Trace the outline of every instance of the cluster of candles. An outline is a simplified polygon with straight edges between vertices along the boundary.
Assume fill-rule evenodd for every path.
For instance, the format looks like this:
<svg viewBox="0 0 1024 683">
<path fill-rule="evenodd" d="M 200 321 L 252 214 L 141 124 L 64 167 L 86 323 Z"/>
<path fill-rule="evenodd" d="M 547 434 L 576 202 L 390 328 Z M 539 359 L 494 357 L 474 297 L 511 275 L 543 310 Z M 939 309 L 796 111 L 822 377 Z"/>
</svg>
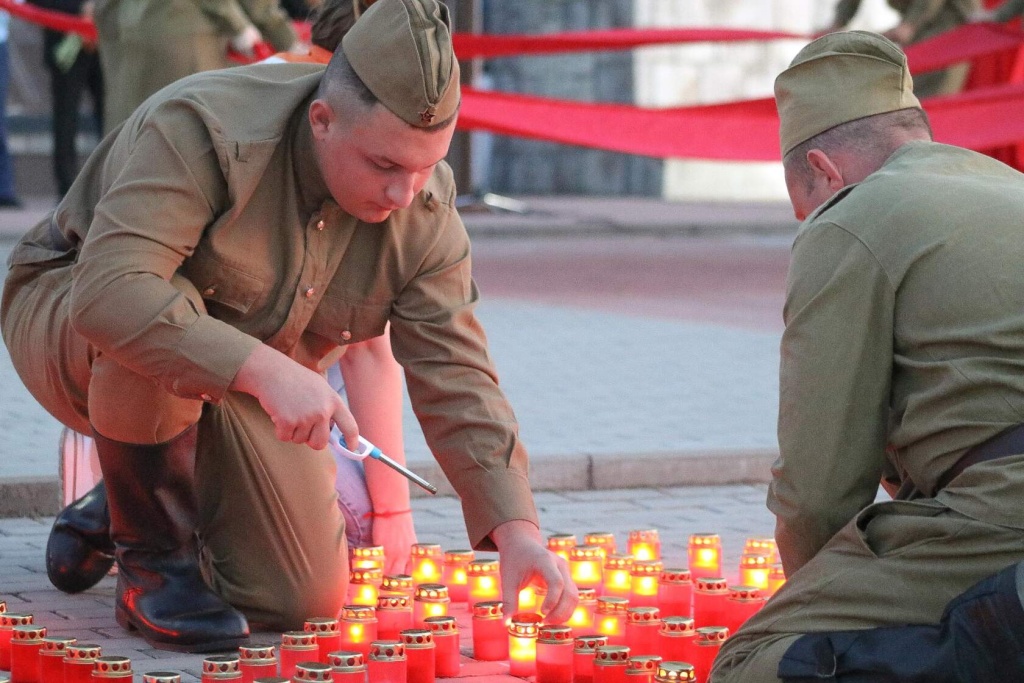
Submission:
<svg viewBox="0 0 1024 683">
<path fill-rule="evenodd" d="M 529 586 L 520 593 L 517 608 L 508 616 L 502 604 L 498 560 L 476 558 L 472 550 L 444 550 L 437 544 L 414 544 L 411 575 L 383 576 L 384 552 L 380 546 L 352 549 L 349 596 L 340 618 L 310 618 L 301 631 L 283 633 L 277 655 L 273 646 L 240 647 L 238 654 L 210 657 L 203 661 L 203 683 L 365 683 L 432 683 L 436 677 L 457 677 L 460 672 L 460 628 L 471 631 L 473 659 L 484 661 L 508 661 L 511 676 L 536 677 L 537 683 L 704 683 L 721 644 L 785 582 L 773 539 L 748 539 L 740 563 L 738 584 L 722 578 L 722 546 L 717 534 L 694 534 L 689 538 L 688 568 L 665 568 L 657 529 L 630 531 L 627 552 L 618 554 L 613 533 L 589 532 L 581 545 L 573 535 L 559 534 L 548 537 L 548 549 L 566 559 L 581 601 L 566 625 L 544 625 L 539 609 L 545 596 L 542 586 Z M 102 656 L 99 645 L 79 644 L 74 639 L 47 637 L 45 628 L 34 625 L 32 615 L 8 613 L 0 601 L 0 670 L 10 671 L 9 682 L 0 673 L 0 683 L 111 683 L 107 679 L 133 677 L 128 658 Z M 144 683 L 180 683 L 179 673 L 156 672 L 143 675 Z"/>
</svg>

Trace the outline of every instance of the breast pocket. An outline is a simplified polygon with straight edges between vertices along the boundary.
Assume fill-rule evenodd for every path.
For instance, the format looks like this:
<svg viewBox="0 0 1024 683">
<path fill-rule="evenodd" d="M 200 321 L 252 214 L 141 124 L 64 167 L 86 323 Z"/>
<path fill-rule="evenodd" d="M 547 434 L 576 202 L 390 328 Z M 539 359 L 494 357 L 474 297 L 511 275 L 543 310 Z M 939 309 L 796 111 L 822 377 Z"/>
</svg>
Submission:
<svg viewBox="0 0 1024 683">
<path fill-rule="evenodd" d="M 223 263 L 211 257 L 199 259 L 191 259 L 182 270 L 185 275 L 199 291 L 210 315 L 216 318 L 225 320 L 242 318 L 249 313 L 260 299 L 266 288 L 264 281 L 253 275 Z"/>
<path fill-rule="evenodd" d="M 383 335 L 391 308 L 390 304 L 378 304 L 361 301 L 357 302 L 331 294 L 325 294 L 313 315 L 307 330 L 341 345 L 350 344 Z"/>
</svg>

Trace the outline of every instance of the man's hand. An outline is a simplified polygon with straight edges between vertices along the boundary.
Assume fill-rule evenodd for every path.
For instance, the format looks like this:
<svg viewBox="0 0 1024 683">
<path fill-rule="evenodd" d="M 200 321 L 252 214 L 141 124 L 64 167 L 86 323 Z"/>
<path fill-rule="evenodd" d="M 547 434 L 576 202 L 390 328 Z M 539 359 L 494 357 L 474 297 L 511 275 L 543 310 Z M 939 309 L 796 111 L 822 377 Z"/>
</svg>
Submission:
<svg viewBox="0 0 1024 683">
<path fill-rule="evenodd" d="M 230 40 L 231 47 L 239 53 L 250 58 L 255 56 L 255 46 L 261 42 L 263 38 L 259 30 L 254 26 L 249 24 Z"/>
<path fill-rule="evenodd" d="M 913 25 L 905 23 L 901 23 L 882 34 L 887 38 L 899 45 L 906 45 L 912 41 L 916 33 L 916 29 Z"/>
<path fill-rule="evenodd" d="M 417 542 L 411 511 L 405 511 L 392 515 L 384 512 L 374 518 L 372 533 L 373 544 L 384 547 L 386 562 L 384 568 L 384 575 L 409 574 L 409 564 L 411 553 L 411 546 Z"/>
<path fill-rule="evenodd" d="M 500 568 L 504 609 L 507 617 L 518 611 L 519 591 L 531 583 L 547 586 L 547 593 L 540 610 L 546 623 L 559 624 L 571 617 L 578 601 L 578 590 L 572 581 L 567 563 L 560 557 L 549 551 L 541 540 L 539 529 L 533 524 L 525 520 L 513 520 L 497 526 L 490 535 L 497 546 L 500 556 Z"/>
<path fill-rule="evenodd" d="M 267 345 L 259 345 L 241 367 L 230 388 L 256 397 L 275 425 L 277 438 L 285 442 L 304 443 L 317 450 L 327 447 L 332 423 L 337 424 L 348 444 L 358 444 L 358 426 L 341 397 L 330 386 L 322 375 L 306 368 Z"/>
</svg>

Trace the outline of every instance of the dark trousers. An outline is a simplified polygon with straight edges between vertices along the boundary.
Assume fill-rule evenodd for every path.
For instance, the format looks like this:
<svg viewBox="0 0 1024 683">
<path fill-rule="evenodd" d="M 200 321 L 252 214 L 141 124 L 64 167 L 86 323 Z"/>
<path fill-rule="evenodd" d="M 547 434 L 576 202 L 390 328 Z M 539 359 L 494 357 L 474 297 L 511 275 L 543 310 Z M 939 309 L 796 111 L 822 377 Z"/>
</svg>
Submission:
<svg viewBox="0 0 1024 683">
<path fill-rule="evenodd" d="M 52 107 L 53 167 L 59 193 L 62 198 L 67 192 L 79 171 L 76 142 L 82 97 L 87 90 L 90 94 L 98 134 L 102 135 L 103 85 L 99 58 L 96 52 L 83 49 L 68 71 L 64 72 L 54 65 L 50 64 Z"/>
</svg>

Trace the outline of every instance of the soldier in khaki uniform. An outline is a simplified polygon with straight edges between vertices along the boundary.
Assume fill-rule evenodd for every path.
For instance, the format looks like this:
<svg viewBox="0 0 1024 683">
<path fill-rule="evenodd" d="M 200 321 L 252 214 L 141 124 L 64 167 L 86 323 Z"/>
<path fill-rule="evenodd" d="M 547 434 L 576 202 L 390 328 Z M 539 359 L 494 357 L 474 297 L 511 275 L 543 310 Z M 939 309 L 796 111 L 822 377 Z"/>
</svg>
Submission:
<svg viewBox="0 0 1024 683">
<path fill-rule="evenodd" d="M 989 10 L 979 10 L 970 18 L 974 21 L 979 21 L 1006 22 L 1018 17 L 1024 16 L 1024 0 L 1006 0 L 996 8 Z"/>
<path fill-rule="evenodd" d="M 246 637 L 249 621 L 277 629 L 294 628 L 309 616 L 337 614 L 344 600 L 348 575 L 343 526 L 335 500 L 333 462 L 326 449 L 332 421 L 353 444 L 359 428 L 322 374 L 343 346 L 382 334 L 389 320 L 394 354 L 405 370 L 409 393 L 427 440 L 461 498 L 473 547 L 501 552 L 504 595 L 510 605 L 524 583 L 537 578 L 550 588 L 544 608 L 554 622 L 570 616 L 575 594 L 565 567 L 541 542 L 514 414 L 500 390 L 474 310 L 477 299 L 466 232 L 454 208 L 455 188 L 445 158 L 459 102 L 458 67 L 453 54 L 447 10 L 435 0 L 379 0 L 345 37 L 329 66 L 271 64 L 199 74 L 162 90 L 101 144 L 61 205 L 14 248 L 0 312 L 0 325 L 17 371 L 35 397 L 68 427 L 95 433 L 107 494 L 119 573 L 116 612 L 121 625 L 138 629 L 156 647 L 193 651 L 230 647 Z M 211 589 L 206 588 L 196 560 L 195 531 Z"/>
<path fill-rule="evenodd" d="M 901 22 L 883 35 L 901 45 L 908 45 L 951 30 L 969 21 L 979 7 L 979 0 L 888 0 L 888 5 L 901 14 Z M 915 93 L 920 97 L 953 94 L 962 90 L 969 72 L 970 64 L 965 62 L 942 70 L 918 75 L 915 79 Z M 842 30 L 852 21 L 860 6 L 862 0 L 840 0 L 836 7 L 831 31 Z"/>
<path fill-rule="evenodd" d="M 1024 175 L 982 154 L 932 142 L 927 120 L 913 92 L 905 57 L 896 45 L 875 33 L 833 33 L 806 46 L 775 82 L 787 185 L 801 225 L 793 248 L 781 349 L 779 439 L 781 456 L 774 468 L 767 504 L 777 518 L 776 537 L 789 582 L 725 644 L 714 668 L 713 683 L 823 680 L 840 682 L 895 681 L 963 682 L 1024 680 L 1024 613 L 1019 595 L 1024 585 L 1024 508 L 1024 247 L 1019 231 L 1024 210 Z M 896 499 L 873 504 L 881 480 Z"/>
<path fill-rule="evenodd" d="M 277 0 L 96 0 L 95 19 L 99 35 L 101 61 L 107 92 L 104 114 L 105 131 L 110 132 L 129 117 L 143 100 L 164 86 L 191 74 L 232 66 L 227 57 L 229 44 L 243 52 L 250 51 L 262 37 L 279 50 L 287 50 L 295 44 L 296 36 L 290 21 Z"/>
</svg>

